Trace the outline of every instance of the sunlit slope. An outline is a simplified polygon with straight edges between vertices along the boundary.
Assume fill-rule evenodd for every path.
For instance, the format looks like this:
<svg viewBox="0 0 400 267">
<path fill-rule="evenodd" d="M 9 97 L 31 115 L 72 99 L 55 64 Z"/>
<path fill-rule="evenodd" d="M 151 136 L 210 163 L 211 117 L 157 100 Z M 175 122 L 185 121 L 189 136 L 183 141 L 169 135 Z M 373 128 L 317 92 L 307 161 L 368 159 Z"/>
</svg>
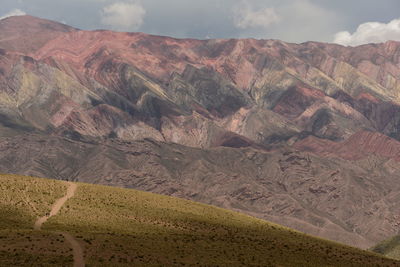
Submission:
<svg viewBox="0 0 400 267">
<path fill-rule="evenodd" d="M 398 262 L 384 258 L 379 255 L 305 235 L 261 220 L 237 213 L 185 200 L 132 190 L 84 184 L 79 184 L 74 196 L 65 203 L 58 214 L 48 220 L 40 231 L 32 231 L 35 220 L 49 212 L 53 203 L 67 192 L 67 183 L 58 181 L 9 175 L 1 175 L 0 180 L 0 265 L 35 266 L 71 266 L 73 261 L 72 250 L 60 233 L 67 232 L 74 236 L 84 251 L 85 262 L 89 266 L 226 266 L 392 266 L 398 266 Z"/>
<path fill-rule="evenodd" d="M 400 236 L 396 236 L 379 244 L 373 248 L 372 247 L 372 251 L 379 253 L 391 258 L 395 259 L 400 260 Z"/>
</svg>

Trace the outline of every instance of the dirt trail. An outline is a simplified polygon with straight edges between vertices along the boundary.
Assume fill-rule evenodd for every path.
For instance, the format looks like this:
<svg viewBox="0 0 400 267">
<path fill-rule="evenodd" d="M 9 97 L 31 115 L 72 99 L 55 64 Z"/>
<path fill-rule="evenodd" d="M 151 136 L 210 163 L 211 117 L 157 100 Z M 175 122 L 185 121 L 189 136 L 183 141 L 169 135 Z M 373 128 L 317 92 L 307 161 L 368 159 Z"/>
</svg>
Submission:
<svg viewBox="0 0 400 267">
<path fill-rule="evenodd" d="M 51 210 L 49 214 L 40 218 L 35 222 L 34 229 L 36 230 L 40 230 L 43 224 L 44 223 L 51 217 L 57 215 L 57 214 L 68 199 L 73 197 L 77 188 L 77 185 L 73 183 L 69 182 L 68 181 L 69 186 L 67 190 L 67 192 L 65 196 L 57 200 L 53 205 Z"/>
<path fill-rule="evenodd" d="M 83 250 L 81 246 L 71 234 L 64 232 L 62 233 L 61 233 L 65 238 L 68 243 L 70 243 L 71 246 L 73 250 L 74 266 L 75 267 L 83 267 L 85 266 L 84 259 L 84 255 Z"/>
<path fill-rule="evenodd" d="M 67 200 L 73 197 L 77 188 L 77 185 L 71 182 L 68 182 L 69 187 L 68 187 L 66 195 L 56 201 L 53 205 L 49 214 L 40 218 L 35 222 L 34 227 L 35 230 L 41 230 L 42 225 L 51 217 L 57 215 L 60 210 Z M 73 236 L 65 232 L 60 233 L 65 237 L 66 241 L 70 244 L 73 250 L 74 267 L 85 267 L 83 249 L 79 243 Z"/>
</svg>

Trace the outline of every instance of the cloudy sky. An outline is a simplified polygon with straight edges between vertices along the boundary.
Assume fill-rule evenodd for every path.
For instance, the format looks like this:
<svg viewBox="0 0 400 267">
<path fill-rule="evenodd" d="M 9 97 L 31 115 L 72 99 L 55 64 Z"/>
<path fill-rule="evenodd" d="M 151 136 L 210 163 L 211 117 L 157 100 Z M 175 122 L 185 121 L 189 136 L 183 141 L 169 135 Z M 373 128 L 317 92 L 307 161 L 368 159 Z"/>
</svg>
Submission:
<svg viewBox="0 0 400 267">
<path fill-rule="evenodd" d="M 400 0 L 394 0 L 247 0 L 1 0 L 0 11 L 0 18 L 9 16 L 26 14 L 59 21 L 81 29 L 109 29 L 121 31 L 139 31 L 153 34 L 204 39 L 211 38 L 238 38 L 247 37 L 267 39 L 279 39 L 290 42 L 302 42 L 310 40 L 328 42 L 334 42 L 346 45 L 355 45 L 373 42 L 383 42 L 387 40 L 400 40 Z"/>
</svg>

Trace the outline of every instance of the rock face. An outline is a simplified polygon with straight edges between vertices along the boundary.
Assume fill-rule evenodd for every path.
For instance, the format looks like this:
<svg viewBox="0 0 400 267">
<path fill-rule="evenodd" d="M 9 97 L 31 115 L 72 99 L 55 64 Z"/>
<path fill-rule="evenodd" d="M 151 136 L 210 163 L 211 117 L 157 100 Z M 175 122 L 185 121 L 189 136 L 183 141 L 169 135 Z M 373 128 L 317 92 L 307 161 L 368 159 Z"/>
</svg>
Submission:
<svg viewBox="0 0 400 267">
<path fill-rule="evenodd" d="M 399 218 L 393 215 L 399 212 L 400 126 L 400 43 L 392 42 L 351 47 L 311 42 L 299 44 L 290 44 L 275 40 L 234 39 L 207 40 L 177 39 L 137 33 L 120 33 L 108 31 L 83 31 L 61 24 L 28 16 L 6 18 L 0 21 L 0 152 L 0 171 L 129 187 L 187 198 L 241 211 L 313 234 L 365 248 L 398 232 Z"/>
<path fill-rule="evenodd" d="M 310 136 L 296 143 L 294 147 L 302 151 L 309 151 L 321 156 L 328 157 L 338 157 L 350 160 L 358 160 L 363 159 L 371 155 L 392 160 L 400 163 L 400 142 L 397 141 L 382 134 L 362 131 L 353 135 L 345 141 L 337 143 L 329 140 L 320 139 L 312 136 Z"/>
</svg>

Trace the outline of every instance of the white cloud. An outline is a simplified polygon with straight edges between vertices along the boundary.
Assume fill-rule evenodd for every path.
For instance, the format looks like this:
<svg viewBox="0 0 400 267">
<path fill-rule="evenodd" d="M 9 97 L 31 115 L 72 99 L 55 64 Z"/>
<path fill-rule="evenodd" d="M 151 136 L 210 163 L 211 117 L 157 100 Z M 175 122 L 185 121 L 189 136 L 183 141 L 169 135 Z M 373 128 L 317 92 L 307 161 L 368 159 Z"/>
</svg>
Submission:
<svg viewBox="0 0 400 267">
<path fill-rule="evenodd" d="M 119 2 L 112 4 L 103 8 L 101 14 L 102 15 L 101 22 L 104 25 L 110 26 L 112 29 L 116 30 L 133 31 L 138 29 L 143 24 L 145 15 L 146 15 L 146 11 L 140 3 L 126 2 Z"/>
<path fill-rule="evenodd" d="M 368 22 L 361 24 L 353 34 L 347 31 L 344 31 L 336 33 L 334 38 L 334 42 L 343 45 L 357 46 L 358 45 L 370 43 L 378 43 L 385 42 L 389 40 L 393 40 L 400 41 L 400 19 L 395 19 L 386 24 L 378 22 Z"/>
<path fill-rule="evenodd" d="M 312 40 L 327 41 L 332 41 L 332 37 L 335 32 L 342 27 L 344 19 L 341 15 L 317 3 L 313 0 L 237 0 L 240 2 L 233 9 L 234 20 L 233 20 L 236 32 L 238 32 L 237 36 L 245 38 L 250 37 L 265 39 L 280 39 L 289 42 L 303 42 Z"/>
<path fill-rule="evenodd" d="M 328 8 L 326 8 L 321 5 L 316 3 L 318 1 L 304 0 L 296 0 L 284 1 L 280 0 L 284 3 L 276 8 L 282 19 L 281 23 L 274 30 L 275 37 L 290 42 L 301 42 L 317 40 L 324 41 L 331 41 L 332 36 L 337 30 L 338 25 L 340 25 L 343 20 L 340 13 L 338 14 Z"/>
<path fill-rule="evenodd" d="M 2 16 L 0 16 L 0 20 L 13 16 L 22 16 L 27 14 L 23 11 L 19 9 L 14 9 L 12 10 L 6 14 Z"/>
<path fill-rule="evenodd" d="M 234 23 L 237 28 L 244 29 L 258 27 L 266 28 L 275 23 L 279 22 L 280 18 L 273 7 L 264 8 L 257 10 L 251 6 L 247 1 L 242 1 L 242 3 L 238 5 L 233 8 L 234 18 Z"/>
</svg>

